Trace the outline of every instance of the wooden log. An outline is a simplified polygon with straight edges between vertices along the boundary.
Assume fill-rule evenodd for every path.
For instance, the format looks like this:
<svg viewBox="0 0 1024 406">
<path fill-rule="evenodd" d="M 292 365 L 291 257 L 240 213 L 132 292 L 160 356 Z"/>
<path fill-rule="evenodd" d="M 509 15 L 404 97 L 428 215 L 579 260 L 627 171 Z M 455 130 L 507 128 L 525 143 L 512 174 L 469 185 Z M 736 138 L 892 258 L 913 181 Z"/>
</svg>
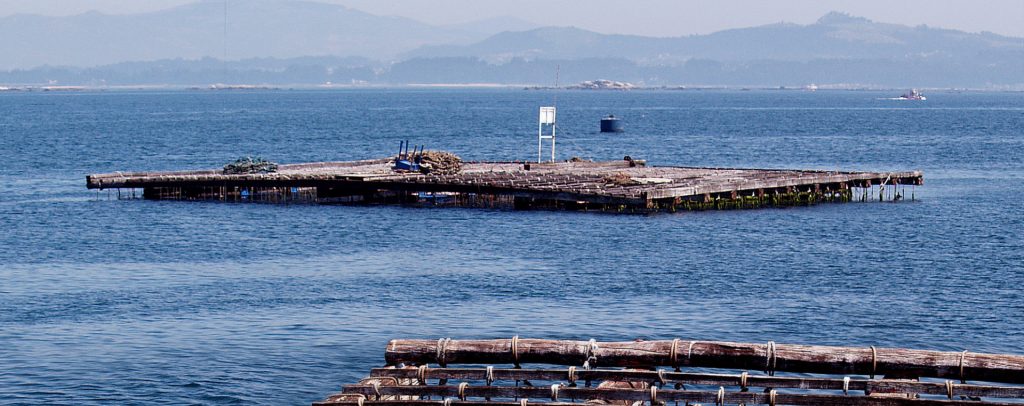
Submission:
<svg viewBox="0 0 1024 406">
<path fill-rule="evenodd" d="M 858 398 L 847 401 L 839 400 L 828 400 L 835 403 L 811 403 L 819 399 L 811 399 L 801 400 L 808 403 L 791 402 L 786 404 L 799 405 L 813 405 L 836 406 L 854 405 L 875 406 L 930 405 L 960 405 L 964 406 L 997 405 L 994 403 L 964 402 L 950 402 L 927 400 L 914 400 L 910 402 L 901 402 L 877 398 Z M 421 400 L 417 401 L 388 401 L 384 402 L 366 401 L 363 406 L 523 406 L 522 402 L 500 401 L 491 401 L 469 400 L 465 401 L 453 400 L 446 401 L 442 400 Z M 580 403 L 566 402 L 553 402 L 541 400 L 529 400 L 525 405 L 562 406 L 580 406 Z M 353 401 L 325 401 L 313 403 L 313 406 L 354 406 L 359 404 Z M 780 403 L 784 396 L 779 393 L 778 398 Z M 707 402 L 714 405 L 714 400 Z M 800 395 L 789 395 L 790 398 Z M 1013 404 L 1004 404 L 1008 406 Z"/>
<path fill-rule="evenodd" d="M 596 366 L 634 367 L 679 366 L 837 374 L 882 375 L 889 374 L 1013 383 L 1024 383 L 1024 356 L 962 352 L 949 352 L 888 348 L 857 348 L 768 343 L 764 344 L 706 341 L 664 341 L 597 342 L 561 340 L 518 339 L 514 349 L 510 339 L 486 340 L 399 340 L 391 340 L 386 347 L 385 358 L 389 366 L 401 363 L 424 364 L 434 363 L 505 364 L 531 363 L 569 365 L 581 365 L 591 356 L 596 357 Z"/>
<path fill-rule="evenodd" d="M 358 386 L 367 386 L 375 389 L 372 397 L 362 393 L 350 392 L 344 392 L 327 397 L 327 402 L 357 403 L 361 397 L 364 401 L 367 399 L 373 399 L 385 401 L 393 401 L 416 400 L 420 399 L 418 395 L 406 395 L 408 396 L 378 394 L 377 388 L 388 386 L 409 386 L 414 383 L 415 377 L 407 378 L 396 376 L 381 375 L 375 376 L 372 375 L 359 381 Z M 381 369 L 384 370 L 398 370 L 395 366 Z"/>
<path fill-rule="evenodd" d="M 558 402 L 568 400 L 579 401 L 593 400 L 616 401 L 666 401 L 695 402 L 715 404 L 722 400 L 726 404 L 826 405 L 882 405 L 886 406 L 919 405 L 975 406 L 981 404 L 977 401 L 928 399 L 797 393 L 757 392 L 679 390 L 668 389 L 660 390 L 621 388 L 592 388 L 559 386 L 555 389 L 548 387 L 521 386 L 517 387 L 503 386 L 451 386 L 388 386 L 376 387 L 364 385 L 349 385 L 344 387 L 344 394 L 361 394 L 370 398 L 389 396 L 405 397 L 410 396 L 450 397 L 465 400 L 472 398 L 524 398 Z M 1019 403 L 985 402 L 984 405 L 1019 405 Z M 396 405 L 393 401 L 387 405 Z"/>
<path fill-rule="evenodd" d="M 575 381 L 620 381 L 663 382 L 667 384 L 707 385 L 733 387 L 742 386 L 768 388 L 789 388 L 811 390 L 844 390 L 871 393 L 917 393 L 935 395 L 947 395 L 947 383 L 936 382 L 873 380 L 858 378 L 851 379 L 847 382 L 840 378 L 787 377 L 749 374 L 745 378 L 740 374 L 721 374 L 639 370 L 579 369 L 572 371 Z M 492 379 L 502 381 L 558 381 L 569 382 L 569 371 L 565 369 L 495 369 L 491 373 Z M 998 386 L 951 383 L 954 396 L 1010 398 L 1024 398 L 1024 386 Z M 487 370 L 478 368 L 426 368 L 422 374 L 428 379 L 475 380 L 482 381 L 486 379 Z M 418 377 L 419 370 L 376 368 L 371 371 L 371 376 L 385 376 L 409 379 Z"/>
</svg>

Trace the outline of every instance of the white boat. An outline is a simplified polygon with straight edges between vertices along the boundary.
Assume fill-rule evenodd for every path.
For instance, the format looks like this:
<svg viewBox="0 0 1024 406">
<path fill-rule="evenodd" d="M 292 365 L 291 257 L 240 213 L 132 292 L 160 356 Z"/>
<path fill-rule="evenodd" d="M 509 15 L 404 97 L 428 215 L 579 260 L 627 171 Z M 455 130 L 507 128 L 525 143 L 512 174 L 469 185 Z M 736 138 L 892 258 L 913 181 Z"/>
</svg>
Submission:
<svg viewBox="0 0 1024 406">
<path fill-rule="evenodd" d="M 902 95 L 897 99 L 901 100 L 926 100 L 926 97 L 922 94 L 916 89 L 911 89 L 909 92 Z"/>
</svg>

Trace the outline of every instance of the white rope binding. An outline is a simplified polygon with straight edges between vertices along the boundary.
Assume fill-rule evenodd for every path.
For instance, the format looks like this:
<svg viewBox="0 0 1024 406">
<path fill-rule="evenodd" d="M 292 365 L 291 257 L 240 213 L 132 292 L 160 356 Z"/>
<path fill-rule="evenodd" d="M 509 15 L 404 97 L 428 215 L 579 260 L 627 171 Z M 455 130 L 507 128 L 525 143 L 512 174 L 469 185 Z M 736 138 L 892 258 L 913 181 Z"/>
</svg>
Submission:
<svg viewBox="0 0 1024 406">
<path fill-rule="evenodd" d="M 375 393 L 376 400 L 381 400 L 380 384 L 379 381 L 373 381 L 371 384 Z"/>
<path fill-rule="evenodd" d="M 774 341 L 768 341 L 766 348 L 766 363 L 765 372 L 770 376 L 774 376 L 775 372 L 776 362 L 776 346 Z"/>
<path fill-rule="evenodd" d="M 437 349 L 436 358 L 438 365 L 442 367 L 442 368 L 446 367 L 446 359 L 447 345 L 451 342 L 451 338 L 440 338 L 437 343 Z"/>
<path fill-rule="evenodd" d="M 679 338 L 675 338 L 672 342 L 670 352 L 670 365 L 678 372 L 680 371 L 678 361 L 678 348 L 680 340 Z"/>
<path fill-rule="evenodd" d="M 417 381 L 418 379 L 420 385 L 427 385 L 426 378 L 426 371 L 428 367 L 425 363 L 424 365 L 420 365 L 417 369 Z"/>
<path fill-rule="evenodd" d="M 511 338 L 510 347 L 511 355 L 512 353 L 514 367 L 517 369 L 521 368 L 519 360 L 518 345 L 519 337 L 520 336 L 516 335 Z"/>
<path fill-rule="evenodd" d="M 877 350 L 875 346 L 870 346 L 870 348 L 872 352 L 872 370 L 870 376 L 871 379 L 874 379 L 877 368 Z"/>
<path fill-rule="evenodd" d="M 468 382 L 463 382 L 459 384 L 458 389 L 458 397 L 461 401 L 465 401 L 466 399 L 465 390 L 468 386 Z"/>
<path fill-rule="evenodd" d="M 959 367 L 960 377 L 961 383 L 966 383 L 967 381 L 966 380 L 964 368 L 965 364 L 965 356 L 967 355 L 968 351 L 969 350 L 965 350 L 960 354 L 959 361 Z"/>
<path fill-rule="evenodd" d="M 596 365 L 597 361 L 596 351 L 598 350 L 598 345 L 595 339 L 591 338 L 588 343 L 589 345 L 586 354 L 586 359 L 581 367 L 588 370 L 592 368 L 592 365 Z"/>
</svg>

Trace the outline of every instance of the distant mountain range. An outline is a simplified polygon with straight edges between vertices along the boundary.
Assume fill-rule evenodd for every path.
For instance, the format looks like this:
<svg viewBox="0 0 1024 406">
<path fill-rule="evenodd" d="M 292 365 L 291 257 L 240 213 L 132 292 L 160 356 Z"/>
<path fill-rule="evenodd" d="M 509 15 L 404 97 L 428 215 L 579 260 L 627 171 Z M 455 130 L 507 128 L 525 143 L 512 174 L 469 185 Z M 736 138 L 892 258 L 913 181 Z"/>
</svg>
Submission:
<svg viewBox="0 0 1024 406">
<path fill-rule="evenodd" d="M 42 65 L 60 65 L 85 67 L 131 61 L 145 61 L 179 58 L 194 59 L 210 57 L 238 59 L 266 57 L 287 58 L 310 56 L 356 56 L 385 60 L 424 45 L 449 44 L 468 44 L 505 30 L 518 30 L 534 28 L 533 24 L 521 20 L 496 18 L 453 26 L 433 26 L 407 18 L 379 16 L 338 5 L 304 1 L 260 0 L 231 1 L 226 11 L 223 0 L 203 0 L 198 2 L 151 13 L 114 15 L 92 12 L 66 17 L 53 17 L 19 14 L 0 18 L 0 69 L 30 68 Z"/>
<path fill-rule="evenodd" d="M 523 58 L 566 59 L 601 57 L 620 57 L 651 65 L 677 64 L 694 58 L 718 60 L 723 62 L 761 60 L 806 61 L 816 59 L 890 59 L 895 60 L 929 58 L 993 58 L 1013 56 L 1020 57 L 1024 47 L 1024 39 L 1007 37 L 989 33 L 976 34 L 924 26 L 913 27 L 873 22 L 867 19 L 832 11 L 811 25 L 782 23 L 749 28 L 726 30 L 710 34 L 670 38 L 658 38 L 624 35 L 607 35 L 575 28 L 548 27 L 519 32 L 504 32 L 472 45 L 453 45 L 425 46 L 404 55 L 418 57 L 473 56 L 497 63 L 517 57 Z"/>
<path fill-rule="evenodd" d="M 529 22 L 506 17 L 450 26 L 433 26 L 405 18 L 377 16 L 341 6 L 302 1 L 254 0 L 230 3 L 225 38 L 224 2 L 208 0 L 153 13 L 130 15 L 85 14 L 67 17 L 16 15 L 0 19 L 0 70 L 0 85 L 43 83 L 107 85 L 120 84 L 180 84 L 241 83 L 278 84 L 358 83 L 385 84 L 434 83 L 493 83 L 550 85 L 555 67 L 560 66 L 564 83 L 602 78 L 626 81 L 648 86 L 671 85 L 797 86 L 812 83 L 904 87 L 960 87 L 1024 89 L 1024 39 L 984 33 L 880 23 L 841 13 L 829 13 L 811 25 L 775 24 L 684 37 L 664 38 L 603 34 L 570 27 L 539 27 Z M 226 38 L 228 62 L 221 62 Z"/>
</svg>

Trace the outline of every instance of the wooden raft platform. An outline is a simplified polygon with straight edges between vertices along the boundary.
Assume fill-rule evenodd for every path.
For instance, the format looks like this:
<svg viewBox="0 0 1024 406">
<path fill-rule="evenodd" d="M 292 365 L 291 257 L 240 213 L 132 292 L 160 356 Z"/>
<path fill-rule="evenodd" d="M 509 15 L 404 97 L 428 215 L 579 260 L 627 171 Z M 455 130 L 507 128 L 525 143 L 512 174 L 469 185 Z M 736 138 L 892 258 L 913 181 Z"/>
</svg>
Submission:
<svg viewBox="0 0 1024 406">
<path fill-rule="evenodd" d="M 1024 356 L 867 347 L 858 348 L 767 343 L 746 343 L 682 340 L 611 342 L 528 339 L 514 338 L 493 340 L 391 340 L 385 350 L 386 367 L 373 369 L 368 377 L 313 406 L 339 405 L 424 406 L 501 406 L 598 404 L 630 406 L 697 405 L 1021 405 L 1024 400 Z M 541 364 L 544 368 L 523 368 L 526 363 Z M 452 364 L 470 364 L 460 368 Z"/>
<path fill-rule="evenodd" d="M 710 168 L 645 166 L 641 161 L 531 163 L 505 162 L 465 162 L 458 174 L 424 174 L 416 172 L 399 173 L 391 169 L 393 158 L 371 160 L 280 165 L 276 173 L 224 175 L 220 170 L 161 172 L 121 172 L 86 176 L 89 189 L 143 189 L 143 196 L 150 199 L 284 201 L 304 200 L 346 203 L 423 203 L 468 206 L 510 206 L 516 208 L 547 208 L 645 211 L 743 208 L 800 205 L 829 201 L 902 200 L 906 195 L 906 188 L 923 184 L 922 172 L 855 172 L 799 170 Z"/>
</svg>

